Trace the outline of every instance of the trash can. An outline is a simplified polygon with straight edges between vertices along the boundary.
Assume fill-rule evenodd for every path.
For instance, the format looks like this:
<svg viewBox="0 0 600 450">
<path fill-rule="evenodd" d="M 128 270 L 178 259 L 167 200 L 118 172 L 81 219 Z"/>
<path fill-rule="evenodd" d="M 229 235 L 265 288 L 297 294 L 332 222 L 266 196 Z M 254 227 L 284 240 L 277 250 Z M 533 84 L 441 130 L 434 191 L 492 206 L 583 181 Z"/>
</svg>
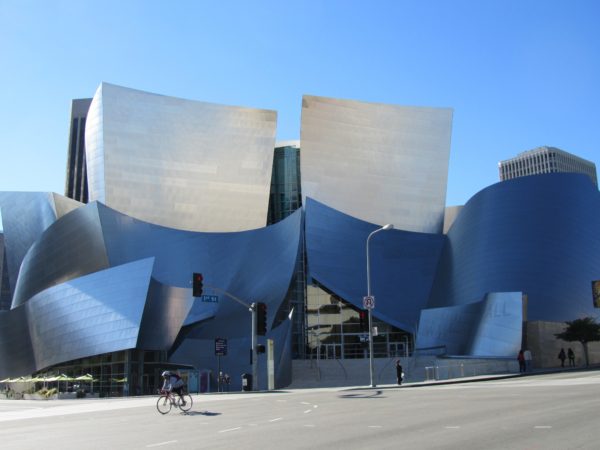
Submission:
<svg viewBox="0 0 600 450">
<path fill-rule="evenodd" d="M 242 374 L 242 391 L 252 391 L 252 375 L 250 374 L 246 373 Z"/>
</svg>

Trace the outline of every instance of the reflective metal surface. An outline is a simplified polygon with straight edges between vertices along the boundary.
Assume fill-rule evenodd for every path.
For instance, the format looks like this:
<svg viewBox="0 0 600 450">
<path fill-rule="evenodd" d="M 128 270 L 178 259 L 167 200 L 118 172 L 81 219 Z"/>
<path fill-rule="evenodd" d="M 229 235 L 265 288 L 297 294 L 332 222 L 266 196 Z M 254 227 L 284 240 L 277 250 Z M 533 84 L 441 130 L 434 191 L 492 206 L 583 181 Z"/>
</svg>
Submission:
<svg viewBox="0 0 600 450">
<path fill-rule="evenodd" d="M 448 242 L 443 251 L 438 272 L 428 307 L 437 307 L 467 304 L 482 298 L 487 292 L 522 292 L 528 297 L 527 320 L 563 322 L 585 316 L 596 316 L 589 285 L 600 274 L 600 193 L 587 176 L 579 174 L 554 173 L 523 177 L 495 184 L 481 191 L 469 200 L 456 219 L 448 233 Z"/>
<path fill-rule="evenodd" d="M 379 319 L 407 331 L 414 331 L 418 322 L 420 310 L 426 306 L 445 238 L 442 234 L 416 233 L 393 229 L 376 235 L 370 242 L 371 290 L 376 300 L 376 306 L 372 314 Z M 380 227 L 349 216 L 307 197 L 305 222 L 306 244 L 309 277 L 362 310 L 362 299 L 367 293 L 365 244 L 368 234 Z"/>
<path fill-rule="evenodd" d="M 20 267 L 26 254 L 30 248 L 43 232 L 59 218 L 83 204 L 57 194 L 34 192 L 0 192 L 0 209 L 2 213 L 2 219 L 5 238 L 4 242 L 7 261 L 7 267 L 9 278 L 10 291 L 12 296 L 16 285 Z"/>
<path fill-rule="evenodd" d="M 42 231 L 23 259 L 12 310 L 0 313 L 0 377 L 21 375 L 74 359 L 133 348 L 170 351 L 185 324 L 201 323 L 189 338 L 214 342 L 214 338 L 226 336 L 232 340 L 230 351 L 247 355 L 247 347 L 236 349 L 235 342 L 244 345 L 250 326 L 250 315 L 246 308 L 212 290 L 210 285 L 229 292 L 249 303 L 260 300 L 268 305 L 269 336 L 278 336 L 289 327 L 289 321 L 274 322 L 275 314 L 285 297 L 294 269 L 300 242 L 302 215 L 301 209 L 277 224 L 256 230 L 234 233 L 201 233 L 170 229 L 131 218 L 94 201 L 61 217 Z M 192 298 L 190 281 L 193 272 L 203 272 L 205 279 L 205 293 L 219 295 L 217 303 Z M 12 223 L 11 210 L 3 210 L 3 218 Z M 242 366 L 250 367 L 245 357 L 239 361 Z M 277 343 L 281 352 L 290 345 Z M 291 358 L 290 351 L 286 350 L 285 358 Z"/>
<path fill-rule="evenodd" d="M 523 312 L 522 292 L 510 293 L 488 293 L 482 301 L 455 306 L 422 310 L 416 342 L 417 348 L 427 349 L 442 347 L 446 355 L 455 355 L 477 357 L 515 357 L 521 348 Z"/>
<path fill-rule="evenodd" d="M 393 223 L 396 228 L 409 231 L 438 233 L 442 231 L 446 194 L 453 110 L 446 108 L 409 107 L 303 95 L 301 127 L 301 169 L 303 197 L 310 197 L 340 211 L 362 220 L 380 224 Z"/>
<path fill-rule="evenodd" d="M 266 226 L 276 124 L 276 112 L 272 111 L 220 105 L 169 97 L 102 83 L 95 95 L 89 110 L 86 128 L 86 155 L 89 183 L 89 201 L 97 200 L 127 215 L 152 223 L 183 230 L 224 232 L 254 229 Z"/>
</svg>

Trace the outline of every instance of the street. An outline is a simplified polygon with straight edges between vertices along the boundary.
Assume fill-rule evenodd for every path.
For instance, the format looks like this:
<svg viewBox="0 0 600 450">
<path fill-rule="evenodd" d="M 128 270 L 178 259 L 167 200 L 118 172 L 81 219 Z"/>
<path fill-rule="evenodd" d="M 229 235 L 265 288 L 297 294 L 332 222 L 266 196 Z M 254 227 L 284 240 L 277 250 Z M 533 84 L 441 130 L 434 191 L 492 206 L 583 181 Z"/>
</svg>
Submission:
<svg viewBox="0 0 600 450">
<path fill-rule="evenodd" d="M 345 449 L 392 448 L 417 449 L 449 448 L 464 449 L 545 449 L 598 448 L 600 437 L 597 420 L 600 403 L 600 371 L 560 373 L 465 383 L 419 386 L 343 389 L 318 389 L 256 393 L 194 395 L 195 407 L 186 415 L 175 409 L 162 417 L 155 408 L 156 397 L 118 399 L 43 401 L 0 401 L 0 440 L 4 449 L 184 449 L 299 449 L 312 448 Z"/>
</svg>

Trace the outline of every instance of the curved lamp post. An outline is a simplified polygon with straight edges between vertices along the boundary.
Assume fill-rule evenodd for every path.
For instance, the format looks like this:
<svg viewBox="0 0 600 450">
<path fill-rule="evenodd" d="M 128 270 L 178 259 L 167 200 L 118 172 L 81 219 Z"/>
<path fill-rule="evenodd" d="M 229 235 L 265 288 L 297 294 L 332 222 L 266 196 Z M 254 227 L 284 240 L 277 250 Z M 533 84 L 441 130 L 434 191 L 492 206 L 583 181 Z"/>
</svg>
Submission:
<svg viewBox="0 0 600 450">
<path fill-rule="evenodd" d="M 368 309 L 369 345 L 369 358 L 370 380 L 371 387 L 376 387 L 374 379 L 373 352 L 373 338 L 372 315 L 374 304 L 367 308 Z M 393 224 L 387 224 L 382 227 L 375 230 L 369 234 L 366 241 L 367 281 L 367 297 L 371 299 L 370 274 L 369 242 L 372 236 L 378 232 L 393 229 Z"/>
</svg>

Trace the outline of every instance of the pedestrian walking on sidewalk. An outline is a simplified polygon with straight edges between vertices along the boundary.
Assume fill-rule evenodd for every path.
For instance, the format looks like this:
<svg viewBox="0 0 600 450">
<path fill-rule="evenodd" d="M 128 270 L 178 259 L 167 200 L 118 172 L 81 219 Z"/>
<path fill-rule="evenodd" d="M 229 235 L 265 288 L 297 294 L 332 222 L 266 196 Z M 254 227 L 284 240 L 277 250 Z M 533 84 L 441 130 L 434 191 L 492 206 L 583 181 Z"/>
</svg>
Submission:
<svg viewBox="0 0 600 450">
<path fill-rule="evenodd" d="M 399 359 L 398 361 L 397 359 L 396 363 L 397 381 L 398 385 L 401 385 L 404 377 L 404 374 L 402 366 Z"/>
<path fill-rule="evenodd" d="M 525 350 L 521 349 L 518 354 L 518 356 L 517 358 L 519 363 L 519 367 L 520 373 L 524 373 L 525 371 L 525 362 L 524 351 Z"/>
<path fill-rule="evenodd" d="M 561 362 L 561 367 L 564 367 L 564 363 L 566 358 L 566 354 L 565 353 L 564 348 L 561 348 L 561 349 L 558 355 L 558 358 Z"/>
<path fill-rule="evenodd" d="M 573 348 L 568 348 L 567 354 L 569 361 L 569 365 L 570 367 L 574 367 L 575 365 L 575 355 L 573 350 L 571 349 Z"/>
</svg>

